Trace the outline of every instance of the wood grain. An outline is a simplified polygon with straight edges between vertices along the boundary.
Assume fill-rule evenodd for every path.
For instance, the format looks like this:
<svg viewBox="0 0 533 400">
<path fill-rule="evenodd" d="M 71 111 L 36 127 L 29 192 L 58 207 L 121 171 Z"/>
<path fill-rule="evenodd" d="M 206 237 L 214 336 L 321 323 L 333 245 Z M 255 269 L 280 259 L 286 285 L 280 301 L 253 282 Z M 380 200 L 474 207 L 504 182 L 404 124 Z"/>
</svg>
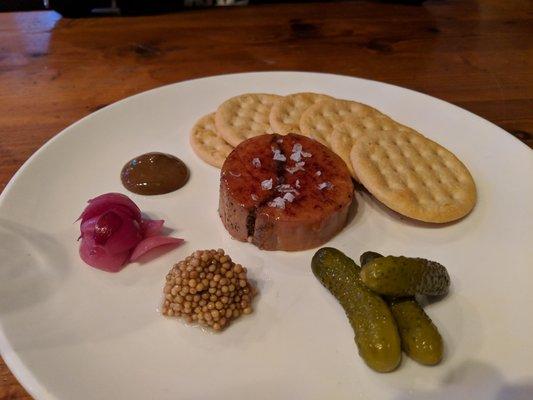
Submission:
<svg viewBox="0 0 533 400">
<path fill-rule="evenodd" d="M 531 1 L 486 0 L 482 1 L 426 1 L 422 7 L 369 2 L 349 2 L 269 5 L 198 10 L 160 16 L 67 20 L 52 12 L 16 13 L 0 14 L 0 192 L 23 162 L 45 142 L 62 129 L 82 117 L 121 98 L 158 86 L 182 80 L 217 74 L 261 70 L 296 70 L 338 73 L 382 81 L 414 89 L 444 99 L 494 122 L 533 148 L 533 7 Z M 30 398 L 0 361 L 0 400 Z"/>
</svg>

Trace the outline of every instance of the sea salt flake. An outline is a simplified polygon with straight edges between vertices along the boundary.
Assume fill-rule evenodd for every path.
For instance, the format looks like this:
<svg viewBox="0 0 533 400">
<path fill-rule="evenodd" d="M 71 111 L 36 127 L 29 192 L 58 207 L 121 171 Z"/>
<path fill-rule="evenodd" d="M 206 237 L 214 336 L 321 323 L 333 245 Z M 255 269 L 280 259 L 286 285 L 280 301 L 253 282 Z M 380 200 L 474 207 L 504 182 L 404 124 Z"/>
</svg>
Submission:
<svg viewBox="0 0 533 400">
<path fill-rule="evenodd" d="M 261 163 L 260 159 L 256 157 L 252 159 L 252 165 L 257 168 L 260 168 L 261 167 Z"/>
<path fill-rule="evenodd" d="M 272 189 L 273 185 L 272 177 L 271 179 L 265 180 L 261 182 L 261 188 L 264 190 L 268 190 Z"/>
<path fill-rule="evenodd" d="M 301 159 L 301 153 L 299 152 L 295 152 L 291 154 L 290 159 L 294 160 L 295 162 L 299 162 Z"/>
<path fill-rule="evenodd" d="M 289 184 L 281 184 L 276 187 L 277 191 L 283 193 L 287 193 L 291 192 L 298 193 L 296 189 L 294 188 Z"/>
<path fill-rule="evenodd" d="M 269 207 L 276 208 L 284 209 L 285 207 L 285 200 L 281 197 L 277 197 L 268 203 L 268 205 Z"/>
<path fill-rule="evenodd" d="M 295 143 L 293 146 L 292 153 L 290 157 L 290 158 L 296 162 L 300 162 L 302 157 L 311 157 L 311 153 L 310 153 L 303 151 L 302 146 L 300 143 Z"/>
<path fill-rule="evenodd" d="M 230 175 L 234 176 L 235 177 L 240 177 L 241 175 L 241 173 L 234 173 L 233 171 L 229 171 Z"/>
<path fill-rule="evenodd" d="M 301 160 L 301 156 L 302 146 L 300 143 L 295 143 L 293 146 L 292 153 L 290 157 L 290 158 L 296 162 L 298 162 Z"/>
<path fill-rule="evenodd" d="M 298 178 L 295 183 L 295 187 L 298 188 L 300 188 L 300 182 Z"/>
<path fill-rule="evenodd" d="M 286 171 L 292 174 L 300 170 L 304 171 L 305 170 L 303 167 L 305 164 L 304 160 L 300 162 L 296 162 L 294 167 L 285 167 Z"/>
<path fill-rule="evenodd" d="M 258 196 L 255 194 L 251 194 L 251 196 L 252 200 L 256 201 L 258 200 Z"/>
<path fill-rule="evenodd" d="M 321 176 L 322 172 L 319 170 L 317 171 L 316 171 L 315 175 L 317 176 Z"/>
<path fill-rule="evenodd" d="M 329 182 L 323 182 L 317 185 L 317 186 L 319 190 L 328 189 L 332 188 L 334 186 Z"/>
<path fill-rule="evenodd" d="M 281 153 L 279 149 L 273 149 L 273 159 L 277 161 L 282 161 L 282 162 L 286 161 L 286 157 L 282 154 Z"/>
<path fill-rule="evenodd" d="M 295 198 L 295 197 L 292 193 L 288 192 L 289 193 L 285 193 L 285 195 L 283 197 L 284 200 L 288 202 L 292 203 L 292 202 Z"/>
</svg>

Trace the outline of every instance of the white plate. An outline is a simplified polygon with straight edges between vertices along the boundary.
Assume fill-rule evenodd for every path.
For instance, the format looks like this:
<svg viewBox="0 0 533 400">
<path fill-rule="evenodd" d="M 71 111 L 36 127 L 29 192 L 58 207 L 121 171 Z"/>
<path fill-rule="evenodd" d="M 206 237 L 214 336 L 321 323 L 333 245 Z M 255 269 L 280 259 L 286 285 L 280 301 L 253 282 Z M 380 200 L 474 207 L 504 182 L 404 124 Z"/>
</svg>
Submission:
<svg viewBox="0 0 533 400">
<path fill-rule="evenodd" d="M 14 177 L 0 198 L 0 345 L 4 359 L 21 382 L 36 399 L 318 399 L 507 399 L 533 397 L 533 340 L 532 239 L 533 223 L 532 152 L 506 132 L 469 112 L 423 94 L 377 82 L 341 76 L 291 72 L 270 72 L 220 76 L 178 83 L 131 97 L 98 111 L 63 131 L 33 156 Z M 467 164 L 478 186 L 478 205 L 468 217 L 457 223 L 436 228 L 407 222 L 383 210 L 373 199 L 358 195 L 359 209 L 353 221 L 328 244 L 356 257 L 369 248 L 383 253 L 421 256 L 438 260 L 447 266 L 453 280 L 451 294 L 426 309 L 439 327 L 446 345 L 445 361 L 436 368 L 423 367 L 404 357 L 401 367 L 392 374 L 377 374 L 368 369 L 357 354 L 352 332 L 338 303 L 315 279 L 310 270 L 311 251 L 293 253 L 265 252 L 230 238 L 217 216 L 218 170 L 198 160 L 188 144 L 188 133 L 194 122 L 229 97 L 243 92 L 270 92 L 281 94 L 309 90 L 368 103 L 446 146 Z M 241 319 L 218 336 L 158 315 L 164 276 L 172 264 L 198 248 L 225 248 L 234 259 L 248 267 L 261 292 L 252 315 Z M 112 190 L 126 193 L 149 215 L 164 218 L 177 235 L 187 240 L 186 245 L 142 265 L 132 264 L 116 275 L 84 266 L 77 253 L 78 224 L 74 223 L 87 199 Z M 127 160 L 146 151 L 165 151 L 179 156 L 191 169 L 191 179 L 183 189 L 165 196 L 145 197 L 128 193 L 120 184 L 119 171 Z"/>
</svg>

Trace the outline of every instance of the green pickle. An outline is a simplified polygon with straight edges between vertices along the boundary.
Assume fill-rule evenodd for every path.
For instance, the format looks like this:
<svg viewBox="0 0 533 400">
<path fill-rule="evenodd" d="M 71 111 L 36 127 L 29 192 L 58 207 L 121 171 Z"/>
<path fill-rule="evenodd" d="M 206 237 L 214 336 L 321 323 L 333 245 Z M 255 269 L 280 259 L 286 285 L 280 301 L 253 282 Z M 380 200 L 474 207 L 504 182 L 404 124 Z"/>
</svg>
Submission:
<svg viewBox="0 0 533 400">
<path fill-rule="evenodd" d="M 397 326 L 390 309 L 384 300 L 378 295 L 374 293 L 362 284 L 359 278 L 359 268 L 355 262 L 338 250 L 333 248 L 320 248 L 312 258 L 312 270 L 317 278 L 335 297 L 344 309 L 355 334 L 355 341 L 360 355 L 369 367 L 378 372 L 389 372 L 395 370 L 401 360 L 401 344 Z"/>
<path fill-rule="evenodd" d="M 443 340 L 437 328 L 433 323 L 430 318 L 414 298 L 406 298 L 402 299 L 395 299 L 390 302 L 391 310 L 398 326 L 403 350 L 409 357 L 422 364 L 427 365 L 433 365 L 437 364 L 442 360 L 443 352 Z"/>
<path fill-rule="evenodd" d="M 443 352 L 443 340 L 437 328 L 423 309 L 414 297 L 400 298 L 396 299 L 392 298 L 387 299 L 394 317 L 398 326 L 402 344 L 402 348 L 409 357 L 418 362 L 425 365 L 433 365 L 437 364 L 442 360 Z M 375 252 L 367 251 L 361 255 L 360 261 L 363 266 L 374 259 L 384 257 L 380 254 Z"/>
<path fill-rule="evenodd" d="M 377 293 L 387 296 L 399 297 L 412 296 L 416 294 L 433 295 L 442 295 L 447 293 L 450 283 L 450 279 L 446 268 L 439 263 L 420 258 L 415 258 L 388 256 L 387 257 L 375 258 L 365 264 L 360 273 L 361 279 L 365 285 Z"/>
<path fill-rule="evenodd" d="M 363 253 L 362 253 L 360 257 L 360 262 L 361 266 L 363 266 L 374 259 L 383 257 L 384 256 L 379 253 L 371 251 L 367 251 Z"/>
</svg>

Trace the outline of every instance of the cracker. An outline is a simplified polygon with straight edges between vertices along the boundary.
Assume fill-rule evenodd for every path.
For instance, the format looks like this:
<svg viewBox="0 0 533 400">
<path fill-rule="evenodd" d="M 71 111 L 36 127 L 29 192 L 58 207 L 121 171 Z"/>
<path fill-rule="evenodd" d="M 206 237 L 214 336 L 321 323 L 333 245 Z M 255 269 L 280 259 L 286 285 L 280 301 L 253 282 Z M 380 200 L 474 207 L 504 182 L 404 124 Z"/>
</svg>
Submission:
<svg viewBox="0 0 533 400">
<path fill-rule="evenodd" d="M 329 140 L 335 126 L 354 118 L 360 118 L 363 116 L 379 112 L 371 107 L 354 101 L 340 100 L 334 99 L 332 100 L 322 100 L 307 108 L 303 113 L 300 119 L 300 130 L 303 135 L 310 137 L 329 147 Z"/>
<path fill-rule="evenodd" d="M 190 143 L 194 151 L 201 159 L 209 164 L 218 168 L 221 168 L 226 158 L 233 149 L 226 141 L 217 135 L 214 121 L 215 113 L 210 113 L 197 121 L 191 131 L 190 138 Z"/>
<path fill-rule="evenodd" d="M 341 123 L 334 128 L 330 138 L 330 144 L 331 150 L 337 154 L 345 163 L 352 177 L 357 179 L 356 175 L 350 160 L 350 153 L 357 136 L 362 132 L 364 132 L 364 128 L 359 125 L 343 123 Z"/>
<path fill-rule="evenodd" d="M 360 117 L 352 117 L 349 122 L 345 122 L 335 125 L 329 139 L 329 143 L 332 150 L 344 160 L 352 177 L 358 180 L 350 159 L 351 150 L 358 137 L 366 133 L 379 134 L 393 134 L 400 131 L 405 131 L 409 130 L 418 135 L 418 133 L 407 127 L 403 126 L 384 114 L 376 111 Z"/>
<path fill-rule="evenodd" d="M 443 223 L 456 220 L 468 214 L 476 204 L 476 187 L 470 172 L 456 156 L 440 145 L 411 130 L 405 130 L 389 135 L 366 133 L 358 137 L 352 148 L 350 156 L 352 164 L 360 181 L 374 197 L 393 210 L 408 217 L 426 222 Z"/>
<path fill-rule="evenodd" d="M 276 95 L 257 93 L 238 95 L 227 100 L 219 106 L 215 116 L 215 125 L 218 134 L 231 145 L 236 146 L 246 139 L 267 133 L 273 133 L 270 127 L 269 118 L 270 111 L 274 102 L 281 97 Z"/>
<path fill-rule="evenodd" d="M 301 115 L 307 108 L 320 101 L 325 100 L 333 100 L 333 98 L 327 95 L 308 92 L 304 92 L 287 95 L 275 101 L 270 112 L 269 120 L 273 132 L 283 135 L 290 133 L 301 134 L 299 124 Z"/>
</svg>

